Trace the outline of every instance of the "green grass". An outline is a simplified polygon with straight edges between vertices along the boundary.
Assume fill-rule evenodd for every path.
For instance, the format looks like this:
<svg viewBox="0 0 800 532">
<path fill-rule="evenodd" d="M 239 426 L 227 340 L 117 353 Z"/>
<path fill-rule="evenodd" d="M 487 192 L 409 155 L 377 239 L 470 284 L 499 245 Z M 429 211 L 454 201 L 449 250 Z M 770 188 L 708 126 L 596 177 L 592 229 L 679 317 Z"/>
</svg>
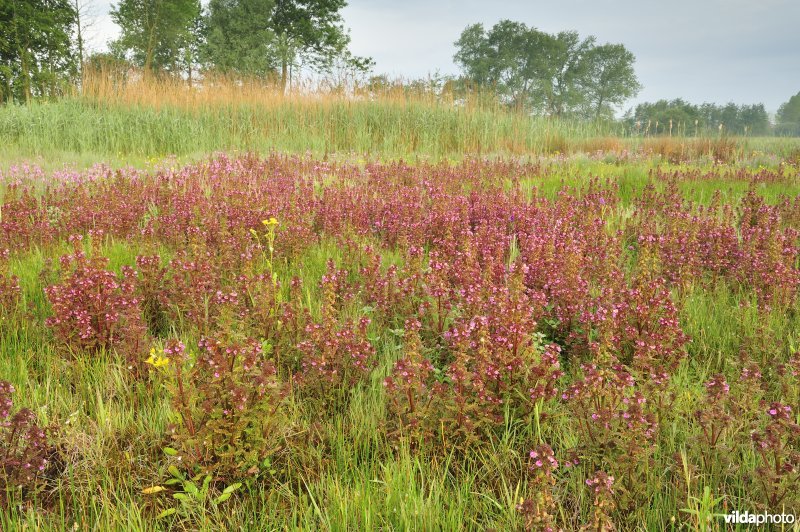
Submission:
<svg viewBox="0 0 800 532">
<path fill-rule="evenodd" d="M 67 165 L 82 169 L 102 160 L 114 167 L 130 165 L 149 170 L 167 154 L 177 154 L 176 165 L 218 150 L 282 151 L 323 155 L 335 152 L 346 158 L 462 159 L 468 154 L 550 154 L 574 141 L 608 133 L 591 127 L 529 119 L 505 113 L 435 108 L 428 105 L 330 102 L 314 107 L 224 107 L 192 111 L 97 105 L 76 99 L 0 108 L 0 169 L 44 153 L 36 162 L 48 172 Z M 527 491 L 526 480 L 513 472 L 524 470 L 526 457 L 519 452 L 540 436 L 525 420 L 509 419 L 488 449 L 476 454 L 454 475 L 450 455 L 414 453 L 404 444 L 397 446 L 384 435 L 387 402 L 381 381 L 400 354 L 401 342 L 392 332 L 372 327 L 380 362 L 369 383 L 356 389 L 342 414 L 321 424 L 315 411 L 297 400 L 290 403 L 297 438 L 317 441 L 289 463 L 292 481 L 254 485 L 219 509 L 210 505 L 196 510 L 190 521 L 174 528 L 206 530 L 515 530 L 523 525 L 515 506 Z M 39 494 L 51 511 L 0 512 L 0 530 L 165 530 L 167 522 L 155 522 L 151 515 L 176 501 L 141 494 L 143 489 L 167 478 L 161 449 L 169 443 L 164 434 L 175 419 L 164 386 L 130 383 L 123 363 L 112 354 L 78 358 L 55 348 L 48 329 L 41 324 L 50 312 L 39 273 L 47 261 L 69 251 L 62 243 L 45 251 L 36 249 L 12 260 L 11 271 L 20 277 L 25 306 L 34 319 L 19 317 L 11 328 L 0 327 L 0 375 L 17 385 L 16 405 L 32 408 L 43 423 L 59 423 L 66 470 L 52 491 Z M 675 296 L 680 302 L 682 327 L 692 338 L 687 358 L 675 372 L 672 385 L 676 393 L 674 412 L 659 448 L 661 462 L 684 451 L 693 435 L 690 421 L 704 394 L 703 381 L 731 367 L 741 349 L 755 350 L 762 357 L 786 358 L 800 343 L 800 309 L 774 313 L 741 304 L 752 300 L 753 294 L 720 284 L 712 288 L 694 288 Z M 609 230 L 623 228 L 633 202 L 649 184 L 664 188 L 647 173 L 664 162 L 658 159 L 625 161 L 578 156 L 566 159 L 546 159 L 547 173 L 522 178 L 523 193 L 553 198 L 564 186 L 583 189 L 591 176 L 617 183 L 621 209 L 609 217 Z M 278 261 L 276 268 L 285 288 L 294 274 L 302 278 L 309 311 L 318 316 L 321 296 L 316 288 L 330 257 L 340 263 L 343 253 L 334 240 L 323 240 L 289 263 Z M 656 530 L 680 514 L 688 495 L 663 481 L 664 471 L 647 471 L 649 506 L 630 516 L 622 528 Z M 684 198 L 706 205 L 718 189 L 725 203 L 736 203 L 751 187 L 744 181 L 686 181 L 679 185 Z M 712 474 L 686 487 L 692 497 L 701 495 L 704 485 L 747 501 L 748 484 Z M 107 240 L 101 249 L 116 272 L 143 251 L 130 242 Z M 583 435 L 566 430 L 565 410 L 555 411 L 545 439 L 564 448 L 573 447 Z M 800 184 L 796 182 L 759 184 L 754 189 L 770 203 L 800 195 Z M 744 150 L 791 152 L 795 141 L 747 139 Z M 589 472 L 578 469 L 562 476 L 557 493 L 583 493 L 582 481 Z M 582 498 L 573 502 L 581 508 L 560 508 L 562 521 L 575 523 L 575 512 L 586 514 L 592 501 Z M 767 152 L 742 164 L 776 164 Z M 383 265 L 401 263 L 400 253 L 386 251 Z M 753 469 L 754 456 L 741 456 L 742 469 Z"/>
<path fill-rule="evenodd" d="M 84 161 L 97 154 L 121 160 L 170 155 L 186 156 L 232 150 L 267 152 L 273 150 L 322 155 L 331 153 L 369 155 L 391 158 L 413 156 L 442 158 L 461 157 L 465 154 L 518 153 L 547 153 L 563 150 L 570 140 L 608 134 L 606 127 L 531 118 L 502 111 L 472 110 L 422 103 L 351 102 L 344 100 L 315 103 L 288 103 L 279 106 L 217 105 L 191 110 L 174 107 L 153 108 L 141 106 L 104 105 L 81 99 L 68 99 L 55 102 L 35 103 L 28 106 L 8 105 L 0 108 L 0 138 L 4 139 L 5 155 L 34 155 L 44 153 L 71 154 L 66 158 Z"/>
<path fill-rule="evenodd" d="M 330 455 L 309 447 L 302 461 L 319 472 L 304 478 L 302 485 L 253 488 L 245 498 L 218 512 L 211 508 L 198 511 L 191 527 L 209 531 L 242 527 L 261 530 L 362 530 L 382 528 L 401 530 L 450 530 L 491 526 L 508 529 L 520 524 L 514 510 L 520 485 L 499 499 L 476 488 L 482 471 L 490 470 L 491 464 L 477 464 L 474 479 L 453 478 L 446 461 L 431 461 L 408 452 L 390 453 L 381 429 L 386 407 L 381 381 L 400 351 L 390 335 L 380 342 L 381 363 L 369 386 L 354 393 L 344 414 L 322 428 L 321 438 L 329 443 Z M 103 530 L 151 530 L 154 522 L 144 516 L 142 490 L 167 474 L 156 466 L 172 412 L 161 387 L 149 389 L 125 379 L 126 370 L 112 355 L 84 358 L 53 351 L 46 330 L 34 327 L 0 335 L 0 374 L 18 387 L 17 406 L 33 408 L 43 423 L 60 420 L 68 465 L 56 491 L 40 495 L 54 498 L 66 511 L 11 513 L 0 516 L 3 531 L 26 527 L 42 530 L 63 530 L 77 526 Z M 24 293 L 37 314 L 45 311 L 43 287 L 37 275 L 45 257 L 36 251 L 15 262 L 11 271 L 20 274 Z M 299 273 L 307 286 L 315 286 L 324 271 L 327 258 L 340 258 L 340 250 L 325 241 L 301 258 Z M 102 248 L 112 270 L 133 262 L 136 250 L 121 242 L 110 242 Z M 294 407 L 299 426 L 309 430 L 316 416 L 300 403 Z M 511 440 L 497 453 L 514 457 Z"/>
<path fill-rule="evenodd" d="M 299 431 L 320 431 L 316 436 L 326 445 L 306 447 L 295 472 L 296 484 L 251 487 L 242 498 L 221 509 L 202 507 L 193 514 L 190 528 L 207 531 L 226 529 L 271 530 L 420 530 L 517 529 L 523 524 L 514 508 L 526 489 L 525 481 L 506 476 L 508 471 L 524 469 L 524 458 L 516 452 L 534 439 L 529 427 L 511 419 L 489 450 L 473 457 L 466 471 L 454 477 L 448 464 L 451 457 L 414 454 L 404 447 L 392 449 L 382 432 L 386 403 L 381 381 L 400 351 L 391 334 L 379 342 L 380 364 L 369 385 L 356 390 L 344 413 L 323 426 L 315 426 L 315 413 L 296 402 L 292 410 Z M 0 335 L 0 375 L 17 384 L 19 405 L 31 407 L 43 421 L 60 420 L 68 465 L 56 491 L 40 495 L 57 501 L 55 512 L 8 513 L 0 517 L 2 529 L 65 530 L 75 527 L 105 530 L 144 530 L 161 529 L 148 516 L 152 503 L 140 491 L 167 475 L 157 463 L 172 413 L 162 388 L 130 383 L 121 364 L 111 356 L 71 358 L 50 348 L 47 331 L 33 326 Z M 673 386 L 682 393 L 674 405 L 676 413 L 658 452 L 666 454 L 680 453 L 690 432 L 688 422 L 703 393 L 702 381 L 722 369 L 748 338 L 783 338 L 797 346 L 800 314 L 759 316 L 754 307 L 741 308 L 740 302 L 751 296 L 720 286 L 714 290 L 691 290 L 685 296 L 681 321 L 693 339 L 688 358 L 675 373 Z M 637 523 L 647 529 L 657 528 L 680 512 L 683 494 L 670 492 L 654 470 L 648 482 L 653 495 L 652 507 L 636 515 L 649 521 Z M 36 250 L 13 264 L 13 271 L 20 274 L 25 296 L 37 315 L 47 310 L 37 272 L 45 258 Z M 335 244 L 325 241 L 298 259 L 301 269 L 282 269 L 282 278 L 298 273 L 309 287 L 318 282 L 328 258 L 342 258 Z M 108 242 L 102 247 L 114 270 L 132 262 L 137 250 L 122 242 Z M 546 440 L 573 446 L 580 435 L 562 430 L 557 420 L 546 435 Z M 727 494 L 747 494 L 744 486 L 726 486 Z M 558 489 L 580 491 L 569 478 Z M 484 482 L 490 477 L 500 491 L 488 490 Z M 56 256 L 59 248 L 47 253 Z"/>
</svg>

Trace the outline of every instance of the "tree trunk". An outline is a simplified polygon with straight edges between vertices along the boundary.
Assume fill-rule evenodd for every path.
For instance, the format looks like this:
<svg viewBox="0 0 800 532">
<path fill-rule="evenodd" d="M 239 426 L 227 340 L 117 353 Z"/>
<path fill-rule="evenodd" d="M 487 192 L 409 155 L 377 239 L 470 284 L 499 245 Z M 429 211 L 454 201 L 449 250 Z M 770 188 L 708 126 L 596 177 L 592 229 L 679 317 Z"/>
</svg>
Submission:
<svg viewBox="0 0 800 532">
<path fill-rule="evenodd" d="M 149 74 L 152 67 L 152 63 L 153 59 L 155 46 L 156 30 L 159 20 L 159 12 L 156 11 L 154 20 L 149 29 L 148 43 L 145 57 L 144 72 L 145 76 Z"/>
<path fill-rule="evenodd" d="M 77 41 L 79 60 L 78 66 L 79 70 L 79 75 L 82 79 L 83 72 L 84 60 L 84 46 L 82 34 L 82 30 L 83 22 L 81 18 L 79 0 L 74 0 L 74 4 L 76 16 L 76 23 Z"/>
<path fill-rule="evenodd" d="M 602 95 L 601 95 L 598 101 L 596 112 L 596 120 L 599 119 L 600 114 L 602 107 L 603 101 L 604 99 Z"/>
<path fill-rule="evenodd" d="M 288 62 L 285 54 L 281 61 L 281 76 L 280 80 L 281 86 L 281 92 L 285 94 L 286 90 L 288 74 Z"/>
<path fill-rule="evenodd" d="M 27 47 L 20 50 L 22 82 L 23 94 L 26 104 L 29 104 L 31 99 L 31 84 L 29 67 L 27 59 Z"/>
</svg>

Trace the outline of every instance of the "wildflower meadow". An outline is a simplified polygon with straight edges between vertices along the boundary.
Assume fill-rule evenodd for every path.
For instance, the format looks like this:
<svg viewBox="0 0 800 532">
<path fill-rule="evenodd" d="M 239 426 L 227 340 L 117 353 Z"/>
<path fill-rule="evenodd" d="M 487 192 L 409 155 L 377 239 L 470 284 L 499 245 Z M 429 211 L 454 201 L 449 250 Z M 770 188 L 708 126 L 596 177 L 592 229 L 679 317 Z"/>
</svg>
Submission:
<svg viewBox="0 0 800 532">
<path fill-rule="evenodd" d="M 710 157 L 670 158 L 640 149 L 628 152 L 407 162 L 303 155 L 218 154 L 194 162 L 47 171 L 32 165 L 8 166 L 0 178 L 0 529 L 19 529 L 586 530 L 714 530 L 726 527 L 721 515 L 737 512 L 795 514 L 800 511 L 800 172 L 797 158 L 760 154 L 722 160 Z"/>
</svg>

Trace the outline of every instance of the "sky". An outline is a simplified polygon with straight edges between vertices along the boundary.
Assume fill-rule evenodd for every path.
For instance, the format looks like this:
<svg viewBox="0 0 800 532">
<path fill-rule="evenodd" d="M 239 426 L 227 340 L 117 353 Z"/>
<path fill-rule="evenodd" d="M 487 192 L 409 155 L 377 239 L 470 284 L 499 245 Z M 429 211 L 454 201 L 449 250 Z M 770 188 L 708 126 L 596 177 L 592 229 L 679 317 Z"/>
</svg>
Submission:
<svg viewBox="0 0 800 532">
<path fill-rule="evenodd" d="M 354 54 L 372 57 L 376 63 L 375 73 L 406 78 L 419 78 L 433 73 L 458 74 L 458 68 L 453 61 L 454 43 L 467 25 L 481 23 L 488 28 L 503 18 L 518 21 L 550 33 L 575 29 L 582 36 L 594 35 L 599 42 L 623 43 L 636 57 L 636 71 L 643 88 L 637 97 L 626 103 L 622 110 L 640 102 L 679 98 L 698 104 L 703 102 L 748 104 L 763 103 L 771 114 L 800 89 L 800 0 L 492 0 L 351 0 L 343 12 L 344 21 L 351 33 L 351 50 Z M 92 47 L 100 49 L 119 32 L 108 15 L 111 3 L 107 0 L 95 0 L 96 23 L 91 36 Z"/>
</svg>

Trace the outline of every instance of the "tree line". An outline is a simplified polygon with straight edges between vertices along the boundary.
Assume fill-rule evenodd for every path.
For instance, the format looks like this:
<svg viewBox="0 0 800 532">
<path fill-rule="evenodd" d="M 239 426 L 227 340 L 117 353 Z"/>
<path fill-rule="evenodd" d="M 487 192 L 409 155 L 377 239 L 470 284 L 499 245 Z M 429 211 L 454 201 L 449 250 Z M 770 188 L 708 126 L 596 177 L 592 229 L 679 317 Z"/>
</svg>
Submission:
<svg viewBox="0 0 800 532">
<path fill-rule="evenodd" d="M 766 135 L 771 133 L 772 126 L 767 112 L 763 104 L 739 105 L 732 103 L 721 105 L 710 103 L 695 105 L 680 99 L 666 100 L 639 104 L 625 115 L 624 120 L 632 132 L 643 135 L 706 135 L 710 134 L 759 135 Z"/>
<path fill-rule="evenodd" d="M 271 78 L 285 87 L 292 67 L 301 64 L 322 71 L 334 65 L 346 64 L 360 71 L 367 71 L 372 65 L 371 59 L 352 55 L 348 49 L 350 39 L 340 12 L 346 5 L 346 0 L 210 0 L 206 8 L 201 8 L 200 0 L 121 0 L 111 11 L 111 17 L 121 29 L 121 36 L 110 44 L 111 52 L 115 58 L 123 58 L 149 72 L 186 73 L 191 80 L 193 70 L 200 68 L 240 76 Z"/>
<path fill-rule="evenodd" d="M 112 6 L 111 18 L 120 28 L 120 36 L 109 44 L 109 52 L 85 55 L 85 34 L 89 0 L 0 0 L 0 101 L 28 101 L 33 98 L 59 96 L 77 81 L 85 64 L 97 67 L 133 68 L 156 75 L 178 76 L 191 82 L 198 74 L 211 71 L 236 77 L 263 78 L 285 89 L 294 69 L 301 67 L 324 73 L 341 68 L 365 77 L 374 65 L 371 58 L 354 56 L 349 49 L 350 38 L 341 14 L 347 0 L 209 0 L 204 7 L 199 0 L 120 0 Z M 621 107 L 642 88 L 635 72 L 635 55 L 621 43 L 599 43 L 594 36 L 583 37 L 573 30 L 551 34 L 520 22 L 502 20 L 489 29 L 478 23 L 466 27 L 455 43 L 455 60 L 461 75 L 400 83 L 403 91 L 433 93 L 445 89 L 463 99 L 483 94 L 518 112 L 563 118 L 614 120 Z M 693 105 L 680 99 L 639 104 L 622 118 L 632 131 L 644 134 L 704 134 L 721 129 L 732 134 L 762 135 L 767 134 L 800 135 L 800 92 L 781 107 L 773 127 L 763 105 Z M 361 91 L 374 94 L 392 83 L 384 76 L 374 76 L 361 86 Z"/>
<path fill-rule="evenodd" d="M 0 0 L 0 100 L 28 101 L 32 98 L 58 96 L 77 79 L 85 62 L 94 66 L 134 67 L 150 74 L 180 76 L 189 80 L 201 70 L 241 76 L 265 78 L 285 86 L 294 67 L 301 65 L 320 71 L 336 66 L 366 73 L 373 65 L 371 58 L 353 56 L 348 49 L 350 39 L 341 15 L 346 0 L 210 0 L 204 8 L 199 0 L 120 0 L 111 8 L 110 17 L 120 29 L 120 36 L 109 44 L 109 51 L 84 58 L 85 20 L 80 19 L 88 0 Z"/>
<path fill-rule="evenodd" d="M 779 108 L 773 124 L 763 104 L 741 105 L 730 103 L 723 105 L 708 103 L 697 105 L 679 99 L 642 103 L 626 113 L 623 120 L 632 133 L 640 135 L 693 135 L 726 134 L 750 136 L 776 135 L 785 136 L 800 136 L 800 92 L 791 98 Z"/>
</svg>

